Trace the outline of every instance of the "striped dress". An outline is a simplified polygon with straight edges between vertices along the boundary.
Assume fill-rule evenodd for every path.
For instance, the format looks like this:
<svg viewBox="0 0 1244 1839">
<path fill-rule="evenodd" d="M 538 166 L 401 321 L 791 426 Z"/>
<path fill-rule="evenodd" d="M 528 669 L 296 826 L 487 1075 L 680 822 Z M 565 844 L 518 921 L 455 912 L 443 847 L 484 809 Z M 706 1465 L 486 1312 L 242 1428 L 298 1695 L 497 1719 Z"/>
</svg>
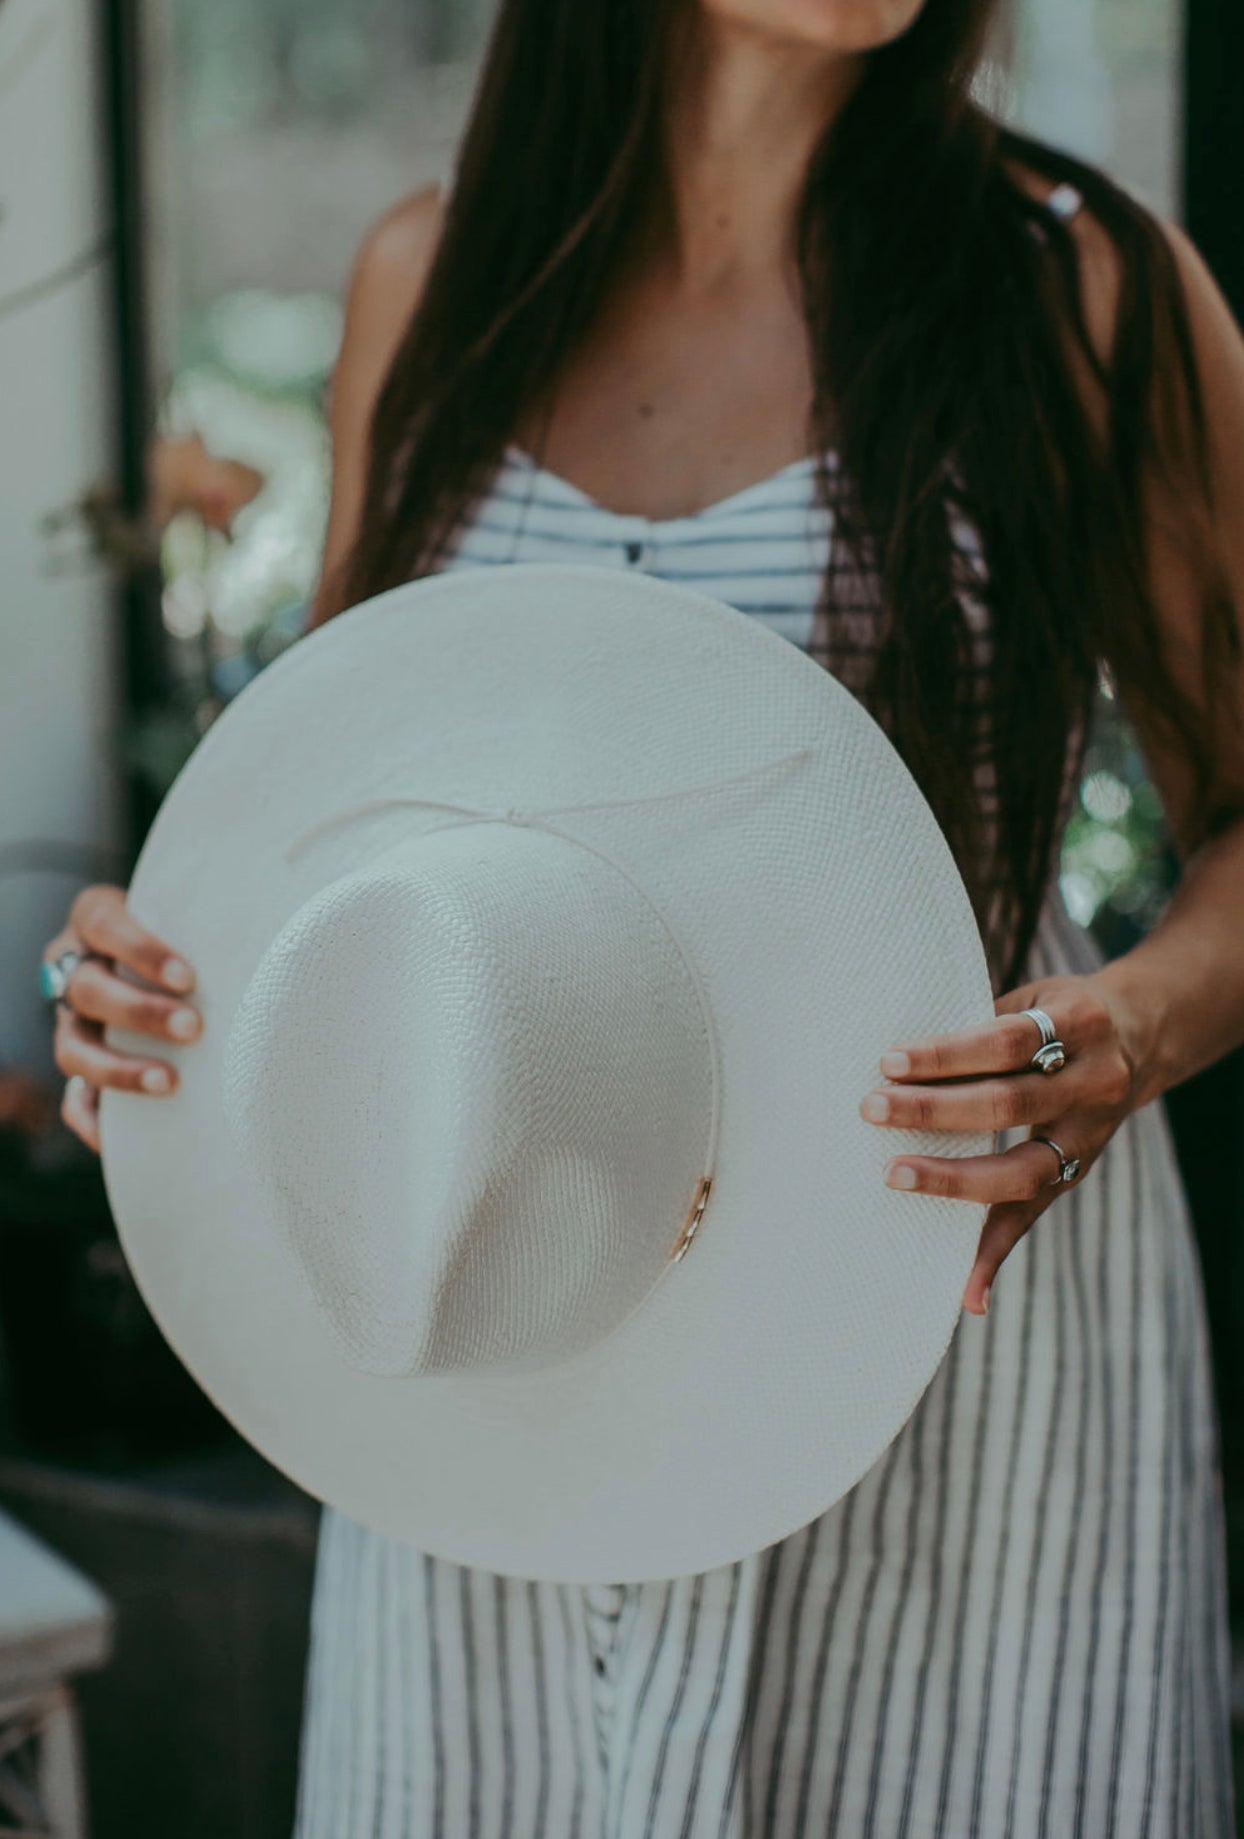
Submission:
<svg viewBox="0 0 1244 1839">
<path fill-rule="evenodd" d="M 1232 1832 L 1223 1506 L 1200 1271 L 1163 1107 L 1132 1113 L 1089 1173 L 1046 1213 L 1002 1266 L 988 1317 L 962 1317 L 943 1364 L 904 1429 L 849 1494 L 802 1530 L 732 1565 L 669 1581 L 582 1586 L 514 1579 L 424 1555 L 324 1509 L 316 1576 L 298 1798 L 296 1839 L 970 1839 L 1228 1839 Z M 636 569 L 708 591 L 815 651 L 814 601 L 832 543 L 832 514 L 815 503 L 811 461 L 800 461 L 694 515 L 660 520 L 611 512 L 512 448 L 447 566 L 554 560 Z M 1103 962 L 1090 934 L 1072 922 L 1052 881 L 1026 975 L 1087 972 Z"/>
</svg>

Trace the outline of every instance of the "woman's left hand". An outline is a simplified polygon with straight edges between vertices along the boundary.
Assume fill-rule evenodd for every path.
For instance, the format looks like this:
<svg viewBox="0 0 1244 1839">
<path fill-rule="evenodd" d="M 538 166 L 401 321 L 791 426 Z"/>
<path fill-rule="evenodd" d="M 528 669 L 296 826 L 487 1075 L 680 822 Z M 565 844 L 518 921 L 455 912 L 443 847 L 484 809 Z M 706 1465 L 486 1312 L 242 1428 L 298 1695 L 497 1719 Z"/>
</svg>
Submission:
<svg viewBox="0 0 1244 1839">
<path fill-rule="evenodd" d="M 1137 1021 L 1117 993 L 1091 974 L 1057 976 L 1031 983 L 996 999 L 994 1023 L 902 1043 L 881 1056 L 880 1071 L 886 1081 L 864 1097 L 859 1110 L 868 1121 L 899 1128 L 999 1131 L 1023 1125 L 1055 1139 L 1067 1161 L 1078 1160 L 1080 1182 L 1136 1101 L 1144 1079 Z M 995 1273 L 1013 1247 L 1057 1196 L 1073 1183 L 1060 1180 L 1056 1150 L 1031 1137 L 999 1153 L 952 1158 L 900 1152 L 885 1166 L 888 1185 L 914 1191 L 990 1203 L 962 1303 L 971 1313 L 985 1314 Z M 1047 1012 L 1066 1051 L 1065 1065 L 1047 1074 L 1029 1064 L 1042 1039 L 1036 1022 L 1018 1012 L 1034 1006 Z"/>
</svg>

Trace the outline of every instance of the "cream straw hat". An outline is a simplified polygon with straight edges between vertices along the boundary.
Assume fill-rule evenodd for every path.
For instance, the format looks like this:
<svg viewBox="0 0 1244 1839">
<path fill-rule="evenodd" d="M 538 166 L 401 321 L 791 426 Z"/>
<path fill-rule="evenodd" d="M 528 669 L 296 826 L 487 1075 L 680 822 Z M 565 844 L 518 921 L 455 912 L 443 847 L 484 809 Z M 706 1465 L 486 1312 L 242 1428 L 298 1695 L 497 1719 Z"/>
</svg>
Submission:
<svg viewBox="0 0 1244 1839">
<path fill-rule="evenodd" d="M 874 1462 L 914 1408 L 948 1347 L 986 1208 L 888 1189 L 882 1165 L 898 1148 L 968 1155 L 992 1148 L 988 1134 L 879 1131 L 857 1114 L 884 1049 L 909 1037 L 990 1020 L 994 1004 L 977 926 L 944 837 L 900 757 L 854 696 L 795 645 L 728 606 L 660 581 L 587 566 L 510 565 L 448 572 L 382 593 L 297 641 L 234 700 L 181 771 L 140 853 L 129 905 L 196 964 L 205 1031 L 175 1058 L 180 1089 L 164 1101 L 105 1089 L 100 1123 L 106 1185 L 135 1278 L 171 1345 L 239 1432 L 304 1488 L 365 1524 L 438 1556 L 525 1577 L 590 1582 L 663 1578 L 722 1565 L 790 1533 L 833 1504 Z M 111 1044 L 149 1051 L 149 1042 L 110 1026 Z"/>
</svg>

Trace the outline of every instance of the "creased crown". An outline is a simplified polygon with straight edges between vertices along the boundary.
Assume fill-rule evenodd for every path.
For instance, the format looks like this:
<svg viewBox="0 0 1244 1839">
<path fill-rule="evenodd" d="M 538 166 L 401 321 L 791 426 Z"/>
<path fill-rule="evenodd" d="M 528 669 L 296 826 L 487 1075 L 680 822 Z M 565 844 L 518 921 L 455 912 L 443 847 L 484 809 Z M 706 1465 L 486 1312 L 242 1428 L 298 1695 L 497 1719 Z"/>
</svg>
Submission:
<svg viewBox="0 0 1244 1839">
<path fill-rule="evenodd" d="M 223 1105 L 238 1153 L 260 1186 L 350 1364 L 391 1376 L 551 1364 L 602 1338 L 641 1302 L 662 1273 L 704 1166 L 713 1104 L 711 1048 L 696 990 L 678 946 L 656 907 L 613 865 L 586 846 L 531 825 L 488 820 L 426 833 L 322 888 L 299 909 L 266 949 L 236 1009 L 223 1056 Z"/>
</svg>

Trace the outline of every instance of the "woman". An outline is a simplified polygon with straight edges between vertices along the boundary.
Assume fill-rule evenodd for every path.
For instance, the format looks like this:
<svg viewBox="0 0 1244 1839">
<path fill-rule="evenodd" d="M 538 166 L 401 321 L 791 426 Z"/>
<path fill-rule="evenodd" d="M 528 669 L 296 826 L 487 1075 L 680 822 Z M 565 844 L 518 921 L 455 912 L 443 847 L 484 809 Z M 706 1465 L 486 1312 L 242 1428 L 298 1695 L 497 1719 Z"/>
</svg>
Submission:
<svg viewBox="0 0 1244 1839">
<path fill-rule="evenodd" d="M 791 1537 L 718 1571 L 643 1585 L 551 1586 L 462 1569 L 386 1541 L 324 1511 L 299 1791 L 299 1839 L 379 1833 L 685 1839 L 734 1835 L 1211 1835 L 1231 1832 L 1222 1502 L 1199 1270 L 1159 1094 L 1244 1040 L 1244 756 L 1236 611 L 1244 581 L 1244 344 L 1194 248 L 1090 166 L 997 126 L 967 94 L 991 8 L 977 0 L 505 0 L 448 199 L 420 193 L 377 220 L 357 257 L 331 400 L 336 477 L 315 623 L 413 573 L 515 559 L 585 559 L 698 583 L 802 643 L 865 698 L 916 772 L 968 879 L 995 973 L 996 1022 L 949 1037 L 892 1044 L 862 1111 L 894 1132 L 893 1183 L 990 1202 L 958 1333 L 921 1405 L 872 1471 L 833 1509 Z M 1054 869 L 1099 669 L 1137 722 L 1185 864 L 1180 888 L 1149 938 L 1109 965 L 1061 906 Z M 95 1144 L 97 1088 L 172 1089 L 168 1063 L 105 1048 L 102 1022 L 193 1040 L 192 972 L 127 914 L 121 889 L 91 887 L 47 951 L 85 950 L 57 1020 L 66 1122 Z M 903 1154 L 903 1126 L 998 1130 L 997 1153 L 963 1160 Z M 1034 1004 L 1049 1012 L 1070 1055 L 1055 1079 L 1032 1070 Z"/>
</svg>

